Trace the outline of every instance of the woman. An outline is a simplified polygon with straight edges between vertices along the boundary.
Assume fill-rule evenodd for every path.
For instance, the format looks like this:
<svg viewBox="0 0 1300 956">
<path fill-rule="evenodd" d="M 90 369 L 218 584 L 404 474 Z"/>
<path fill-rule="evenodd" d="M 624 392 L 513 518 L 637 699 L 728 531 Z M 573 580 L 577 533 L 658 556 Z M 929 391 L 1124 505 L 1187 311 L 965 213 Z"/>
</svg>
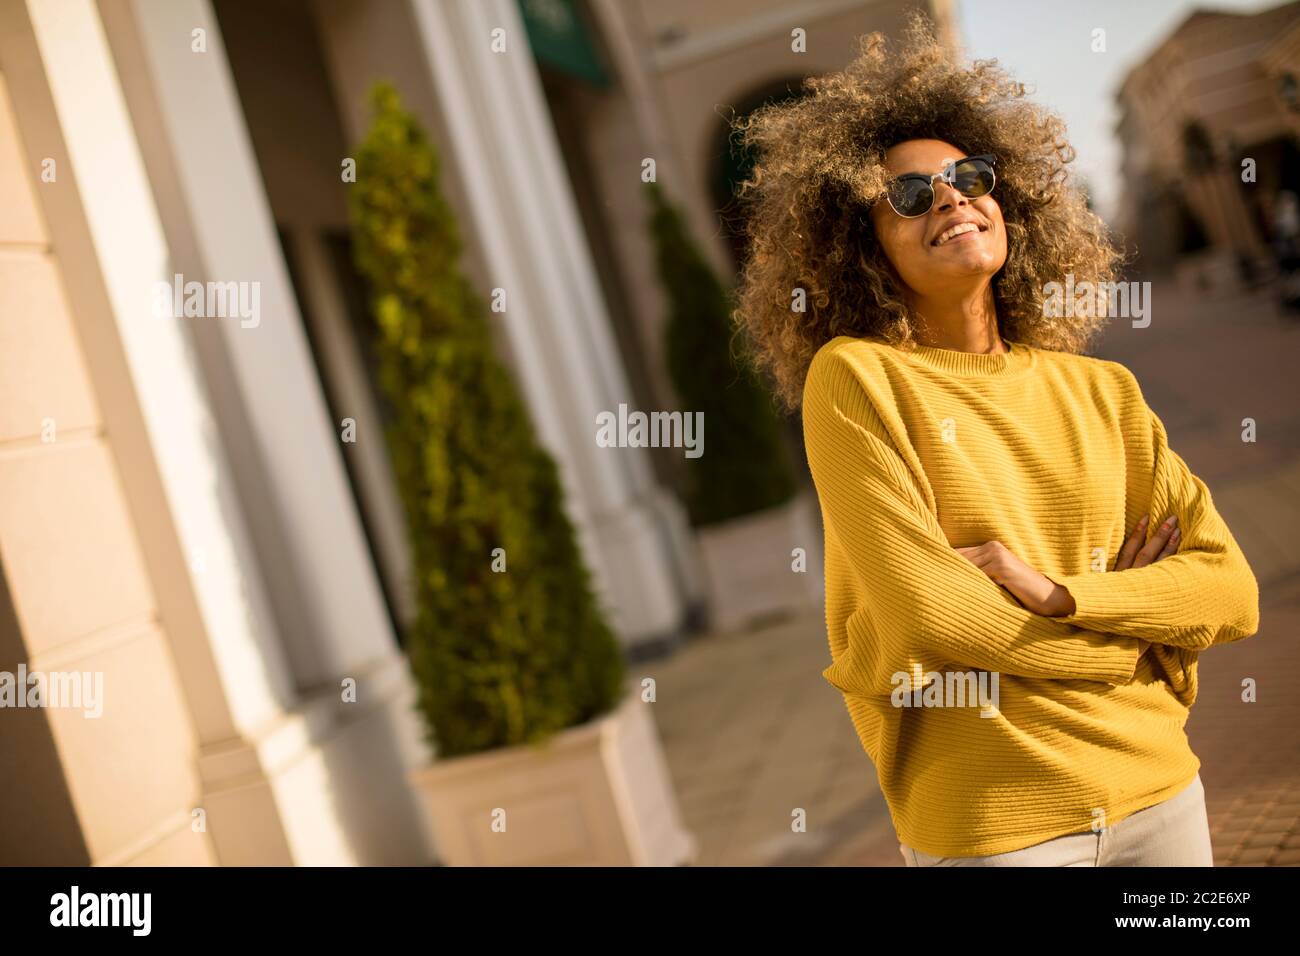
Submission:
<svg viewBox="0 0 1300 956">
<path fill-rule="evenodd" d="M 832 662 L 822 675 L 843 693 L 856 730 L 877 771 L 908 865 L 1213 865 L 1199 767 L 1183 729 L 1195 696 L 1198 652 L 1256 633 L 1259 593 L 1252 571 L 1202 483 L 1168 445 L 1166 431 L 1125 366 L 1081 354 L 1104 320 L 1055 291 L 1114 280 L 1119 257 L 1064 169 L 1073 156 L 1060 119 L 1023 99 L 1024 89 L 991 61 L 954 65 L 919 17 L 909 25 L 910 46 L 891 60 L 876 33 L 846 72 L 809 81 L 807 97 L 757 111 L 742 131 L 760 159 L 742 194 L 748 197 L 750 250 L 737 314 L 788 407 L 802 407 L 807 454 L 822 508 L 825 532 L 826 617 Z"/>
</svg>

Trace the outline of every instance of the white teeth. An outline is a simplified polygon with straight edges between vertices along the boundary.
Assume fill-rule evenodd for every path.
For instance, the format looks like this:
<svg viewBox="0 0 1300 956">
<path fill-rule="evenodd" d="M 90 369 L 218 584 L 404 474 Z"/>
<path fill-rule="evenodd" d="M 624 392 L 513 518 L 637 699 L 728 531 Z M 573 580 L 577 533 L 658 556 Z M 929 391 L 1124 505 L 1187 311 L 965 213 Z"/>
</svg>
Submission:
<svg viewBox="0 0 1300 956">
<path fill-rule="evenodd" d="M 941 234 L 934 244 L 939 247 L 955 236 L 969 232 L 979 230 L 979 226 L 971 222 L 965 222 L 952 227 Z"/>
</svg>

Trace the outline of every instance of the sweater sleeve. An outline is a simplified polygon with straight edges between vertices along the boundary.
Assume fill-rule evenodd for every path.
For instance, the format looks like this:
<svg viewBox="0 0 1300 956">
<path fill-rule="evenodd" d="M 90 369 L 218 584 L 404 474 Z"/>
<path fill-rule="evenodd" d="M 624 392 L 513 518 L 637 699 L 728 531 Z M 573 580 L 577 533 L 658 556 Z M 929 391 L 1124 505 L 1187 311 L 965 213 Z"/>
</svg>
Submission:
<svg viewBox="0 0 1300 956">
<path fill-rule="evenodd" d="M 1259 593 L 1256 579 L 1240 547 L 1215 508 L 1208 488 L 1169 446 L 1165 427 L 1155 412 L 1149 409 L 1155 455 L 1149 538 L 1170 514 L 1176 514 L 1182 535 L 1176 552 L 1142 568 L 1050 576 L 1069 591 L 1077 607 L 1073 614 L 1054 617 L 1059 621 L 1190 650 L 1199 650 L 1256 634 L 1259 621 Z"/>
<path fill-rule="evenodd" d="M 824 675 L 835 687 L 867 694 L 890 693 L 893 674 L 910 673 L 919 663 L 926 672 L 943 663 L 1034 678 L 1087 680 L 1123 684 L 1133 677 L 1139 655 L 1138 641 L 1078 629 L 1030 612 L 949 544 L 932 510 L 925 504 L 863 387 L 839 359 L 814 361 L 805 386 L 803 414 L 806 451 L 828 531 L 860 584 L 863 605 L 854 615 L 867 626 L 850 627 L 848 645 Z"/>
</svg>

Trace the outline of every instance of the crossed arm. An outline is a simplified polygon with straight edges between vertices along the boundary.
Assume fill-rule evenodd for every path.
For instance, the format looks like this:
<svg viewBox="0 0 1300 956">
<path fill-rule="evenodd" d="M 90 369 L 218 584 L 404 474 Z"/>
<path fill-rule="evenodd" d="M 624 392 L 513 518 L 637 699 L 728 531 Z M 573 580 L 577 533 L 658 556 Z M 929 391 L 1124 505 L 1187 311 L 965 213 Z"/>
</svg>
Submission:
<svg viewBox="0 0 1300 956">
<path fill-rule="evenodd" d="M 1056 621 L 1025 608 L 949 544 L 932 511 L 926 506 L 860 386 L 843 378 L 848 371 L 834 365 L 817 373 L 826 377 L 805 391 L 804 432 L 809 462 L 827 523 L 855 577 L 865 584 L 860 614 L 871 621 L 869 634 L 850 626 L 848 645 L 825 675 L 840 689 L 871 695 L 890 693 L 894 674 L 945 663 L 1029 677 L 1126 683 L 1133 676 L 1141 648 L 1136 638 L 1110 635 Z"/>
<path fill-rule="evenodd" d="M 1214 505 L 1208 488 L 1168 445 L 1167 434 L 1158 416 L 1149 410 L 1156 458 L 1151 507 L 1168 517 L 1151 533 L 1148 515 L 1141 521 L 1106 571 L 1048 577 L 1032 568 L 995 542 L 958 550 L 1017 597 L 1028 609 L 1067 623 L 1194 651 L 1252 636 L 1258 630 L 1258 587 L 1250 566 Z"/>
<path fill-rule="evenodd" d="M 990 541 L 980 545 L 955 549 L 978 567 L 992 580 L 1011 592 L 1024 607 L 1038 614 L 1054 617 L 1070 617 L 1078 614 L 1077 604 L 1068 589 L 1026 563 L 1000 542 Z M 1148 541 L 1147 534 L 1151 515 L 1145 515 L 1119 551 L 1112 571 L 1143 567 L 1177 552 L 1181 537 L 1176 515 L 1171 515 L 1161 523 Z M 1139 646 L 1151 643 L 1139 638 Z"/>
<path fill-rule="evenodd" d="M 1107 571 L 1045 577 L 995 542 L 975 548 L 952 549 L 933 514 L 920 498 L 902 460 L 861 388 L 843 381 L 844 369 L 824 369 L 825 380 L 805 396 L 804 427 L 809 461 L 821 503 L 846 558 L 865 587 L 864 610 L 872 624 L 871 640 L 854 640 L 831 668 L 836 683 L 866 692 L 887 692 L 890 676 L 924 657 L 1022 676 L 1126 682 L 1148 642 L 1196 650 L 1248 636 L 1258 628 L 1258 587 L 1243 554 L 1214 507 L 1207 488 L 1169 447 L 1162 422 L 1151 412 L 1155 463 L 1151 513 L 1176 517 L 1178 533 L 1162 525 L 1148 539 L 1148 526 L 1140 524 Z"/>
</svg>

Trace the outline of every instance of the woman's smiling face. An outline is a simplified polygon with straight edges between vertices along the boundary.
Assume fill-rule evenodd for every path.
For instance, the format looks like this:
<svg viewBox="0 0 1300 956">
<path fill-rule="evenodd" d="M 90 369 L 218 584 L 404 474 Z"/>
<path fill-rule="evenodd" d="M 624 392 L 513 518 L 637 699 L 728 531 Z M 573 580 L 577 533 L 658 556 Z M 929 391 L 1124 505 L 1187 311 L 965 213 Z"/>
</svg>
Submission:
<svg viewBox="0 0 1300 956">
<path fill-rule="evenodd" d="M 908 287 L 923 297 L 943 296 L 945 292 L 958 292 L 974 279 L 993 276 L 1004 266 L 1007 254 L 1006 232 L 999 205 L 990 193 L 971 200 L 941 179 L 934 180 L 935 199 L 928 213 L 911 219 L 897 215 L 883 196 L 871 209 L 872 224 L 888 258 Z M 885 165 L 891 177 L 918 172 L 928 176 L 938 173 L 967 154 L 948 143 L 940 140 L 918 139 L 896 144 L 885 153 Z M 974 223 L 976 229 L 942 240 L 946 231 L 964 221 Z"/>
</svg>

